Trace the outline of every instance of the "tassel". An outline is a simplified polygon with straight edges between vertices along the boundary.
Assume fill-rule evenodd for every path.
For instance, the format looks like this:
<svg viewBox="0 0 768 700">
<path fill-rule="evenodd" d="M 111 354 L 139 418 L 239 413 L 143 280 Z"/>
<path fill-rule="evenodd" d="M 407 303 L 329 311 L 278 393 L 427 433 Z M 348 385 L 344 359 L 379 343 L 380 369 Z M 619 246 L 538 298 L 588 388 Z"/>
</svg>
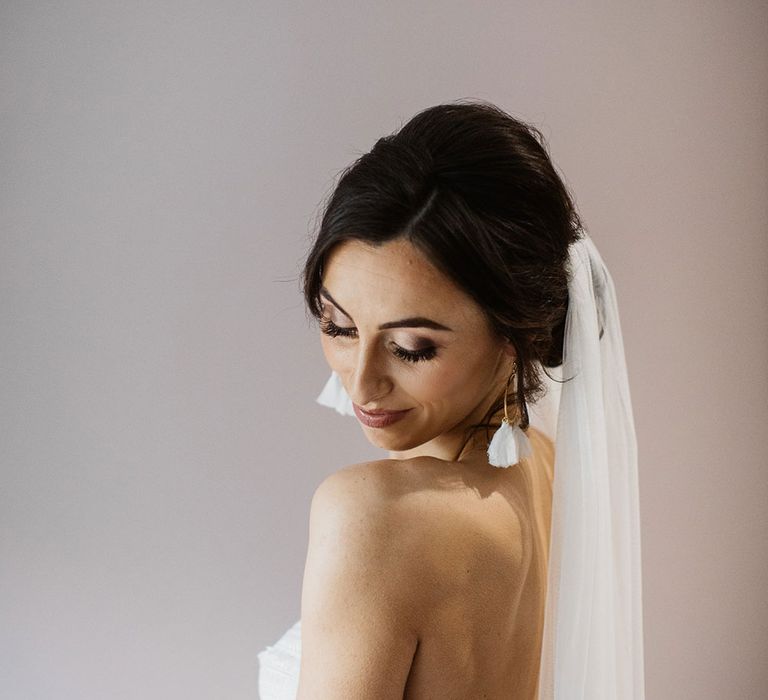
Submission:
<svg viewBox="0 0 768 700">
<path fill-rule="evenodd" d="M 343 385 L 338 374 L 334 371 L 331 375 L 320 394 L 316 399 L 317 403 L 327 407 L 334 408 L 340 415 L 355 415 L 352 402 Z"/>
<path fill-rule="evenodd" d="M 487 452 L 490 464 L 495 467 L 506 468 L 517 463 L 522 459 L 532 454 L 532 447 L 528 437 L 519 425 L 511 426 L 505 417 L 500 427 L 493 436 Z"/>
</svg>

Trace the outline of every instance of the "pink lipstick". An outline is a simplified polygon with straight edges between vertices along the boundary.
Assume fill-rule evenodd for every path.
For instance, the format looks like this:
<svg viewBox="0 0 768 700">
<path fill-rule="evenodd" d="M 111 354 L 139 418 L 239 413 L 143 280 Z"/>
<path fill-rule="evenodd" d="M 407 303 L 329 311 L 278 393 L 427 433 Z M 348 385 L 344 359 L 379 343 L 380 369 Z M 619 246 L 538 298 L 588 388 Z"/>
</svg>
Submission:
<svg viewBox="0 0 768 700">
<path fill-rule="evenodd" d="M 380 410 L 369 412 L 364 410 L 356 404 L 353 404 L 355 414 L 362 424 L 372 428 L 384 428 L 398 421 L 406 415 L 410 409 L 395 411 L 390 411 Z"/>
</svg>

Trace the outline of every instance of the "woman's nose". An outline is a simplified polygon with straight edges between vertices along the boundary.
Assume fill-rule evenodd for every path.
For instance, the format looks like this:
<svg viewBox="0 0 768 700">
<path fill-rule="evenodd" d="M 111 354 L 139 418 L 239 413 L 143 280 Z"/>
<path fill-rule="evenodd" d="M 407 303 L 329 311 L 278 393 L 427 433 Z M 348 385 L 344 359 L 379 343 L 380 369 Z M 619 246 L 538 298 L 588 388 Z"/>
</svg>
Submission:
<svg viewBox="0 0 768 700">
<path fill-rule="evenodd" d="M 365 407 L 383 397 L 391 391 L 392 383 L 386 372 L 386 364 L 380 354 L 380 350 L 372 343 L 366 344 L 358 343 L 349 378 L 348 391 L 353 402 L 361 406 Z"/>
</svg>

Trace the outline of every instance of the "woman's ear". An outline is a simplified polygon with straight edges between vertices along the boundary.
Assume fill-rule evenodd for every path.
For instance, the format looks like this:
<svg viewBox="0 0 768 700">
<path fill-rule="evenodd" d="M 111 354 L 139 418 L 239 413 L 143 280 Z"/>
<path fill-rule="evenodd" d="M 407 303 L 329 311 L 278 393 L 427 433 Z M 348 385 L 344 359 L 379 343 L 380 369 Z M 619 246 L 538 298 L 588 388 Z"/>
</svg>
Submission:
<svg viewBox="0 0 768 700">
<path fill-rule="evenodd" d="M 503 344 L 503 350 L 506 355 L 514 359 L 518 358 L 517 357 L 517 352 L 514 345 L 508 339 L 504 339 Z"/>
</svg>

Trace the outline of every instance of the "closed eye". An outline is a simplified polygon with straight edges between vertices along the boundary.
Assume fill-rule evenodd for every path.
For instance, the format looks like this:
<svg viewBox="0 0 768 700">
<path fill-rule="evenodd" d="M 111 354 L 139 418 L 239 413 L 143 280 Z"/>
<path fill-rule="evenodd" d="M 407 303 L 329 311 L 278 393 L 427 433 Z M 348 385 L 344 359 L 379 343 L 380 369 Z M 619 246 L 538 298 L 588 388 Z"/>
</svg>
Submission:
<svg viewBox="0 0 768 700">
<path fill-rule="evenodd" d="M 355 337 L 357 333 L 356 327 L 341 327 L 334 323 L 330 319 L 324 318 L 320 320 L 320 327 L 322 332 L 329 336 L 334 337 L 342 336 L 343 337 Z"/>
<path fill-rule="evenodd" d="M 399 346 L 395 345 L 392 352 L 398 357 L 404 360 L 412 362 L 424 361 L 433 359 L 436 354 L 436 348 L 432 347 L 427 348 L 417 351 L 409 351 Z"/>
</svg>

